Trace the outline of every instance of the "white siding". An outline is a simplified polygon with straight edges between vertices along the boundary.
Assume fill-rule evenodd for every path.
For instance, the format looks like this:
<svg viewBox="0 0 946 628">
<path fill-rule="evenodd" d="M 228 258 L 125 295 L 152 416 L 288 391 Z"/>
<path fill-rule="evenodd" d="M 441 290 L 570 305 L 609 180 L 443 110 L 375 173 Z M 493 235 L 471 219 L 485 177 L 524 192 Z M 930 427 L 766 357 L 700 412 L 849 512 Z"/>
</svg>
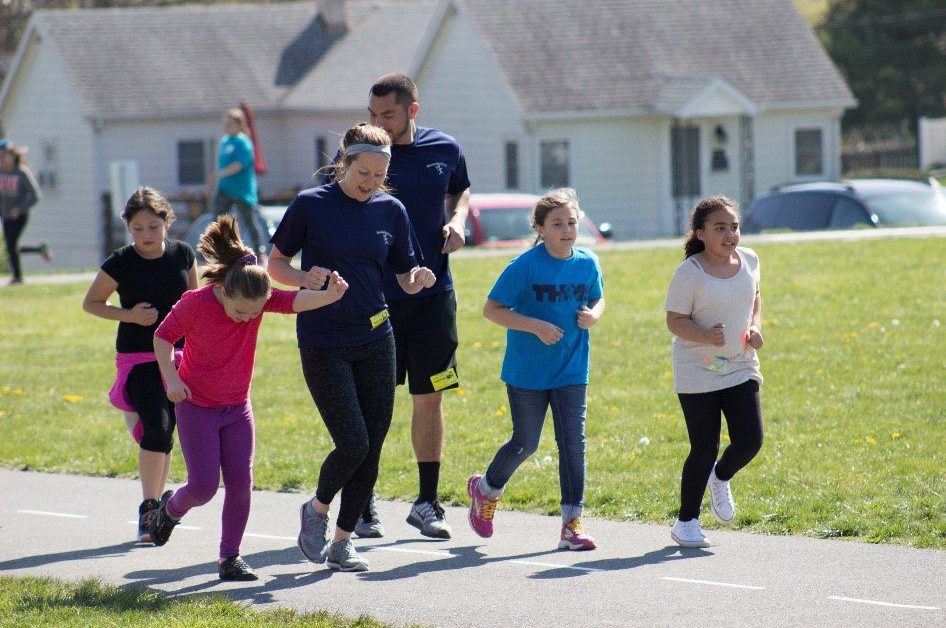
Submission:
<svg viewBox="0 0 946 628">
<path fill-rule="evenodd" d="M 755 197 L 765 193 L 773 186 L 789 182 L 816 180 L 837 180 L 840 176 L 840 112 L 832 111 L 813 111 L 795 110 L 793 111 L 773 111 L 760 113 L 754 120 L 755 158 Z M 824 160 L 825 173 L 816 177 L 799 177 L 795 176 L 794 145 L 794 131 L 799 128 L 815 128 L 823 128 Z"/>
<path fill-rule="evenodd" d="M 444 21 L 415 80 L 418 86 L 420 108 L 417 119 L 418 125 L 436 128 L 456 138 L 464 151 L 472 184 L 471 192 L 494 192 L 506 190 L 505 161 L 505 141 L 519 141 L 520 190 L 526 192 L 538 191 L 529 187 L 533 178 L 526 165 L 531 160 L 519 110 L 490 55 L 466 18 L 451 11 Z"/>
<path fill-rule="evenodd" d="M 666 234 L 666 219 L 662 213 L 669 211 L 665 190 L 665 168 L 661 157 L 667 153 L 662 144 L 669 142 L 669 134 L 662 131 L 665 127 L 658 119 L 638 118 L 596 119 L 556 122 L 544 122 L 538 125 L 534 141 L 533 167 L 535 172 L 534 186 L 540 183 L 538 146 L 541 141 L 565 139 L 569 141 L 569 183 L 578 192 L 582 207 L 595 223 L 611 222 L 616 239 L 647 238 Z"/>
<path fill-rule="evenodd" d="M 25 255 L 22 259 L 25 272 L 53 268 L 93 268 L 101 262 L 102 236 L 102 212 L 94 178 L 93 141 L 91 128 L 84 116 L 81 101 L 66 76 L 60 60 L 50 43 L 37 37 L 28 44 L 16 77 L 0 111 L 8 138 L 31 149 L 25 160 L 34 171 L 48 167 L 56 170 L 57 185 L 55 189 L 41 189 L 42 199 L 32 210 L 21 244 L 46 240 L 53 249 L 55 260 L 51 266 L 43 263 L 34 255 Z M 53 146 L 55 150 L 55 163 L 47 163 L 44 146 Z"/>
<path fill-rule="evenodd" d="M 317 165 L 315 148 L 317 136 L 326 137 L 327 162 L 331 162 L 337 152 L 341 138 L 346 131 L 357 123 L 367 120 L 367 109 L 368 99 L 366 94 L 364 111 L 350 114 L 292 114 L 286 121 L 286 137 L 281 149 L 283 163 L 281 167 L 285 175 L 281 177 L 284 187 L 310 188 L 319 183 L 313 176 Z"/>
</svg>

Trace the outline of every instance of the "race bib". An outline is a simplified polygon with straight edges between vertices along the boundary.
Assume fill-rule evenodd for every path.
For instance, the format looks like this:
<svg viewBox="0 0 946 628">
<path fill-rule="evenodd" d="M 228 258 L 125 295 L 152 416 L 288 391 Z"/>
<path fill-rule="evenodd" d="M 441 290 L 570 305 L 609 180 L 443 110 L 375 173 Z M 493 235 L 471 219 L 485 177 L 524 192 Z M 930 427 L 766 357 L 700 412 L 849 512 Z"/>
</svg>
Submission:
<svg viewBox="0 0 946 628">
<path fill-rule="evenodd" d="M 385 309 L 370 317 L 371 329 L 375 329 L 389 319 L 389 313 L 387 309 Z"/>
<path fill-rule="evenodd" d="M 445 371 L 432 375 L 430 378 L 434 391 L 439 391 L 458 383 L 458 379 L 455 368 L 451 367 Z"/>
</svg>

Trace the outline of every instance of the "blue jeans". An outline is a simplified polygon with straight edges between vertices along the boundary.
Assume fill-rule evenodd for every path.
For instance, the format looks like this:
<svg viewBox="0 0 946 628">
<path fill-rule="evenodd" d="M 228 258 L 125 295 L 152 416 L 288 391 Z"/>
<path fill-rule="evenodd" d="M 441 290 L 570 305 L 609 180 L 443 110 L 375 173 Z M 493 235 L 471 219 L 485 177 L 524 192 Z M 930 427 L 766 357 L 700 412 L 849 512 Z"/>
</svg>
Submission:
<svg viewBox="0 0 946 628">
<path fill-rule="evenodd" d="M 565 386 L 547 390 L 532 390 L 506 385 L 513 425 L 513 434 L 509 441 L 500 447 L 488 468 L 485 477 L 489 486 L 496 489 L 503 488 L 517 468 L 537 450 L 548 408 L 551 405 L 555 436 L 559 451 L 559 476 L 563 505 L 582 506 L 585 480 L 585 421 L 587 384 Z"/>
</svg>

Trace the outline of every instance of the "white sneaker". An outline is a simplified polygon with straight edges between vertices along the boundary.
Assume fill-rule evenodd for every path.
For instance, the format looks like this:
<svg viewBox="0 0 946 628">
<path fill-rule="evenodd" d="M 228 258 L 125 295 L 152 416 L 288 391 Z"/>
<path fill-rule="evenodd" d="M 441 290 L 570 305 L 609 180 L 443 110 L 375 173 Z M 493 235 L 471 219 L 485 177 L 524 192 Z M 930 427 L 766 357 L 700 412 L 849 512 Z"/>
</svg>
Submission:
<svg viewBox="0 0 946 628">
<path fill-rule="evenodd" d="M 712 513 L 719 522 L 725 525 L 731 524 L 733 520 L 735 512 L 735 504 L 730 490 L 729 481 L 725 481 L 719 480 L 715 475 L 715 466 L 709 477 L 708 482 L 710 493 L 710 505 Z"/>
<path fill-rule="evenodd" d="M 671 530 L 671 538 L 679 545 L 683 547 L 698 548 L 709 547 L 710 543 L 709 539 L 705 537 L 701 529 L 698 519 L 695 518 L 685 522 L 677 520 Z"/>
</svg>

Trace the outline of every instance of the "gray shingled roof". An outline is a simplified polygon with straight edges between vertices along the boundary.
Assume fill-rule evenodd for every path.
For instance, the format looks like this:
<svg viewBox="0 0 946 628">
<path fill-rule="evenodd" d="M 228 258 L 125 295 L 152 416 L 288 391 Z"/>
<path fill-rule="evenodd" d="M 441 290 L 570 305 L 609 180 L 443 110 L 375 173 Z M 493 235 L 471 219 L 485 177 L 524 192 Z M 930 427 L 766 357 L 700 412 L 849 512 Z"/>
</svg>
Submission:
<svg viewBox="0 0 946 628">
<path fill-rule="evenodd" d="M 850 90 L 790 0 L 593 0 L 585 2 L 554 0 L 456 0 L 492 54 L 522 110 L 527 113 L 565 112 L 603 110 L 625 110 L 669 114 L 718 76 L 763 108 L 784 105 L 853 106 L 855 102 Z"/>
<path fill-rule="evenodd" d="M 290 107 L 301 109 L 363 109 L 371 80 L 388 71 L 407 71 L 433 15 L 437 3 L 375 0 L 346 2 L 350 31 L 340 39 L 329 36 L 316 19 L 316 0 L 302 2 L 253 5 L 192 6 L 138 9 L 42 10 L 34 14 L 39 29 L 54 43 L 89 115 L 102 116 L 216 113 L 243 100 L 260 109 Z M 308 68 L 316 60 L 314 72 Z"/>
</svg>

